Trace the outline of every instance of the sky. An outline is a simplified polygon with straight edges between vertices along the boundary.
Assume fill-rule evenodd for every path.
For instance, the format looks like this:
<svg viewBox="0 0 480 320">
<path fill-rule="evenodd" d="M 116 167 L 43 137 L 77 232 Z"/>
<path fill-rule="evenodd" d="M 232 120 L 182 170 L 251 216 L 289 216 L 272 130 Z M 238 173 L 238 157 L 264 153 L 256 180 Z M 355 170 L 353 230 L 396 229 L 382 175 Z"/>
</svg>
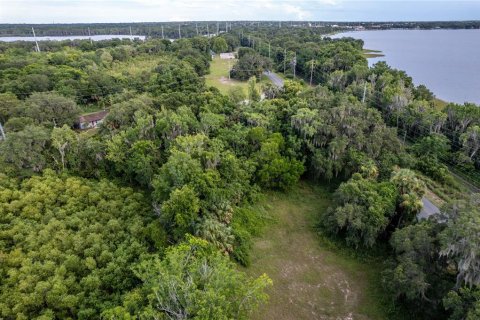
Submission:
<svg viewBox="0 0 480 320">
<path fill-rule="evenodd" d="M 47 0 L 0 0 L 0 23 L 81 23 L 104 22 L 145 22 L 180 21 L 271 20 L 337 21 L 416 21 L 449 20 L 480 20 L 480 0 L 461 1 L 457 0 L 338 0 L 204 0 Z"/>
</svg>

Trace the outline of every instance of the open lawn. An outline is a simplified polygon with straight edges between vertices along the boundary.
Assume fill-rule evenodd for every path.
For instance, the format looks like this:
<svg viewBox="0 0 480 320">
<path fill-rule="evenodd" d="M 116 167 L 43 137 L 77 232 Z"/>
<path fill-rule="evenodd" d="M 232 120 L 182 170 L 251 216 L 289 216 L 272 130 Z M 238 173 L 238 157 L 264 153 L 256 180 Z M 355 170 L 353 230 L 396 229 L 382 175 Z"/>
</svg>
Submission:
<svg viewBox="0 0 480 320">
<path fill-rule="evenodd" d="M 260 308 L 252 318 L 257 320 L 328 319 L 388 319 L 380 302 L 384 296 L 379 283 L 380 269 L 372 263 L 367 264 L 345 254 L 336 252 L 326 244 L 322 244 L 321 237 L 315 227 L 320 215 L 325 212 L 330 202 L 331 193 L 324 188 L 315 186 L 303 182 L 287 193 L 271 192 L 259 206 L 265 207 L 267 212 L 273 219 L 255 242 L 252 254 L 252 264 L 246 270 L 252 277 L 267 273 L 273 281 L 273 286 L 269 291 L 270 298 L 269 303 Z"/>
<path fill-rule="evenodd" d="M 207 86 L 212 86 L 218 88 L 222 94 L 227 94 L 231 88 L 235 87 L 239 87 L 243 89 L 244 93 L 247 94 L 248 86 L 247 81 L 239 81 L 228 78 L 228 73 L 230 69 L 236 62 L 236 60 L 232 60 L 220 59 L 219 57 L 215 57 L 210 64 L 210 72 L 205 78 Z M 261 79 L 257 84 L 259 90 L 261 85 L 260 84 L 270 80 L 263 75 Z"/>
</svg>

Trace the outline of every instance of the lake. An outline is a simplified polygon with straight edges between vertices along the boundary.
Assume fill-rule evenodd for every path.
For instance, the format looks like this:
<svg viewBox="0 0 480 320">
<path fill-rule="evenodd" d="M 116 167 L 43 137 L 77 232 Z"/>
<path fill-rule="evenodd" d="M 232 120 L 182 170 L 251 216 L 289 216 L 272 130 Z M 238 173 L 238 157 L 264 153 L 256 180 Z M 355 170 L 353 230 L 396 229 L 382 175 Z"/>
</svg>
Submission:
<svg viewBox="0 0 480 320">
<path fill-rule="evenodd" d="M 415 84 L 425 84 L 438 98 L 448 101 L 460 103 L 469 102 L 480 103 L 480 30 L 383 30 L 381 31 L 360 31 L 341 33 L 332 37 L 336 38 L 346 36 L 361 39 L 365 42 L 364 48 L 369 49 L 381 50 L 385 56 L 368 60 L 370 65 L 383 60 L 393 67 L 405 71 L 412 77 Z"/>
<path fill-rule="evenodd" d="M 135 39 L 137 38 L 141 40 L 145 40 L 145 36 L 137 35 L 92 35 L 91 37 L 87 35 L 88 36 L 48 36 L 36 37 L 37 41 L 53 41 L 76 40 L 87 40 L 91 38 L 93 41 L 97 41 L 115 39 Z M 6 42 L 25 41 L 35 41 L 35 37 L 0 37 L 0 41 Z"/>
</svg>

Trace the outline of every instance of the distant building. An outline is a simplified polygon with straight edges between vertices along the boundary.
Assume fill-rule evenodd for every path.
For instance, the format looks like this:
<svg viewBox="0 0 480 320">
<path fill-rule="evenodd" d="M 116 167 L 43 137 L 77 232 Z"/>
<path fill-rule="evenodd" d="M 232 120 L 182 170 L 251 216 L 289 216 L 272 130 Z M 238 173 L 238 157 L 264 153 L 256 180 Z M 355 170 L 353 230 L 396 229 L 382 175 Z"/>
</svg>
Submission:
<svg viewBox="0 0 480 320">
<path fill-rule="evenodd" d="M 85 129 L 96 128 L 102 123 L 104 119 L 108 114 L 108 110 L 104 110 L 97 112 L 83 115 L 78 118 L 78 127 L 83 130 Z"/>
<path fill-rule="evenodd" d="M 235 54 L 234 52 L 231 52 L 227 53 L 220 53 L 220 58 L 223 59 L 228 60 L 235 59 Z"/>
</svg>

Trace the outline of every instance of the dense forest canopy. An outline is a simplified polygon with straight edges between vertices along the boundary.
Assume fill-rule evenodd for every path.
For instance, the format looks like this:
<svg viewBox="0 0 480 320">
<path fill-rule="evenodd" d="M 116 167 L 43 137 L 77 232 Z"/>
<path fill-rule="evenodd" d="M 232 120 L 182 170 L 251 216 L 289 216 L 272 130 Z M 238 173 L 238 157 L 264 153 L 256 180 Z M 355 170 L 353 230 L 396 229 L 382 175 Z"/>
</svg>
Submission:
<svg viewBox="0 0 480 320">
<path fill-rule="evenodd" d="M 480 181 L 480 110 L 475 104 L 448 104 L 440 109 L 426 86 L 415 86 L 408 75 L 381 62 L 370 68 L 363 54 L 363 41 L 347 38 L 334 40 L 325 36 L 332 28 L 284 27 L 246 22 L 226 24 L 222 34 L 215 37 L 196 36 L 195 24 L 186 24 L 184 38 L 174 41 L 159 39 L 159 25 L 151 25 L 151 40 L 131 40 L 41 42 L 41 52 L 35 52 L 33 42 L 0 43 L 0 121 L 4 130 L 0 143 L 0 317 L 6 319 L 139 319 L 246 319 L 259 304 L 268 301 L 265 289 L 273 284 L 267 275 L 252 279 L 235 265 L 249 266 L 252 237 L 259 233 L 265 217 L 251 207 L 266 190 L 288 190 L 303 178 L 339 186 L 326 213 L 316 222 L 332 238 L 346 246 L 380 255 L 385 262 L 381 278 L 395 306 L 392 317 L 402 313 L 413 319 L 475 319 L 480 311 L 478 213 L 479 199 L 465 190 L 450 170 L 467 175 L 472 185 Z M 210 72 L 211 52 L 236 51 L 239 58 L 230 75 L 251 83 L 248 100 L 206 85 L 204 76 Z M 446 203 L 439 214 L 422 221 L 417 219 L 427 187 Z M 285 74 L 285 86 L 264 85 L 262 95 L 255 91 L 255 77 L 260 78 L 266 69 Z M 104 110 L 109 112 L 98 129 L 78 130 L 78 116 Z M 98 34 L 108 27 L 125 34 L 124 25 L 89 27 Z M 24 26 L 10 26 L 0 31 L 22 34 Z M 60 30 L 59 26 L 46 26 L 38 35 Z M 133 33 L 142 33 L 148 24 L 133 26 Z M 79 25 L 70 25 L 69 34 L 80 32 Z"/>
</svg>

